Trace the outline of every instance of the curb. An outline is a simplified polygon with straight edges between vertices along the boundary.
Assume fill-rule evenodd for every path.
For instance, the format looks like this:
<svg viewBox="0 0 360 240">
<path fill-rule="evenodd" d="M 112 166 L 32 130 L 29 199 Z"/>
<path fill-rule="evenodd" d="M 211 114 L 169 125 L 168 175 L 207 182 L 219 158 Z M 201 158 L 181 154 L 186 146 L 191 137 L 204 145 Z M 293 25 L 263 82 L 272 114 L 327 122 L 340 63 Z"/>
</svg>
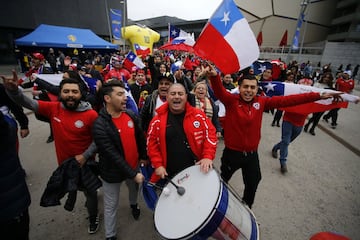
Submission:
<svg viewBox="0 0 360 240">
<path fill-rule="evenodd" d="M 342 138 L 337 135 L 331 130 L 327 127 L 322 125 L 323 124 L 318 123 L 318 128 L 320 129 L 337 141 L 358 156 L 360 156 L 360 149 L 359 149 Z"/>
</svg>

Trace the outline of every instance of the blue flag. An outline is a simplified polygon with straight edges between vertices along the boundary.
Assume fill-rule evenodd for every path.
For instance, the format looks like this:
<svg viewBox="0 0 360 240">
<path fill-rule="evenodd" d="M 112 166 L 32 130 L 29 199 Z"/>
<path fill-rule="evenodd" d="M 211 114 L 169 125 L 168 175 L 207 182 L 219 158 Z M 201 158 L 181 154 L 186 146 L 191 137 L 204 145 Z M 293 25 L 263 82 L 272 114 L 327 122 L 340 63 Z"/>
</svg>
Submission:
<svg viewBox="0 0 360 240">
<path fill-rule="evenodd" d="M 300 31 L 302 24 L 304 20 L 304 13 L 301 13 L 301 14 L 298 20 L 297 25 L 297 26 L 293 40 L 292 47 L 292 49 L 297 50 L 299 47 L 299 43 Z"/>
</svg>

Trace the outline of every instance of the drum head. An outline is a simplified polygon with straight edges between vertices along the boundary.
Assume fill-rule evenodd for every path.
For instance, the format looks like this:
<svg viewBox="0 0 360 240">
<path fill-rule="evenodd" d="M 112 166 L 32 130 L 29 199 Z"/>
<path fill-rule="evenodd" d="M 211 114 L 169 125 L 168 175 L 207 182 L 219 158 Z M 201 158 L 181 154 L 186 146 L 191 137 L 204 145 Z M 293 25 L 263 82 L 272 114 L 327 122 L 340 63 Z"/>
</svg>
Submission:
<svg viewBox="0 0 360 240">
<path fill-rule="evenodd" d="M 200 171 L 200 165 L 195 165 L 184 170 L 175 176 L 172 180 L 176 184 L 185 188 L 185 194 L 181 196 L 178 194 L 176 188 L 169 182 L 165 187 L 171 191 L 166 194 L 164 190 L 160 196 L 157 203 L 154 214 L 154 220 L 156 229 L 161 236 L 168 239 L 180 239 L 196 233 L 206 222 L 211 215 L 217 203 L 220 193 L 220 179 L 215 170 L 211 170 L 206 174 Z"/>
</svg>

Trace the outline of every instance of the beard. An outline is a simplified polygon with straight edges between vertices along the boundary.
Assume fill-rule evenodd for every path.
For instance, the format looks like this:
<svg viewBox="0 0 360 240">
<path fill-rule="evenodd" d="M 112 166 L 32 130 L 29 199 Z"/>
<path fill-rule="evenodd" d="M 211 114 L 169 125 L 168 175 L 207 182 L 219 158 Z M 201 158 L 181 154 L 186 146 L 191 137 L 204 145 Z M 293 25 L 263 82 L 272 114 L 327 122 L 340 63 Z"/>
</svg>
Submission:
<svg viewBox="0 0 360 240">
<path fill-rule="evenodd" d="M 60 101 L 63 103 L 64 107 L 68 110 L 72 110 L 70 111 L 76 110 L 80 103 L 80 99 L 76 99 L 72 98 L 62 99 L 61 97 Z M 69 102 L 72 101 L 74 102 Z"/>
</svg>

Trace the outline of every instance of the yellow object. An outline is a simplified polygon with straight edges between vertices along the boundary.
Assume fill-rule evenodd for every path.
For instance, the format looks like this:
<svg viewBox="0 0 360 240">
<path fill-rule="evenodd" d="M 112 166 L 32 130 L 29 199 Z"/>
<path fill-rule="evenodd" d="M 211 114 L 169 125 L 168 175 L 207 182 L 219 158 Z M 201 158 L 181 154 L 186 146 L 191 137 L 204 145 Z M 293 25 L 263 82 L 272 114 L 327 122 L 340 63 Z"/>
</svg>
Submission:
<svg viewBox="0 0 360 240">
<path fill-rule="evenodd" d="M 160 39 L 160 34 L 153 30 L 145 26 L 133 25 L 129 26 L 123 27 L 121 28 L 123 38 L 131 43 L 131 49 L 136 55 L 137 53 L 134 44 L 137 44 L 141 47 L 150 49 L 150 54 L 152 53 L 153 45 L 154 43 L 159 41 Z"/>
</svg>

